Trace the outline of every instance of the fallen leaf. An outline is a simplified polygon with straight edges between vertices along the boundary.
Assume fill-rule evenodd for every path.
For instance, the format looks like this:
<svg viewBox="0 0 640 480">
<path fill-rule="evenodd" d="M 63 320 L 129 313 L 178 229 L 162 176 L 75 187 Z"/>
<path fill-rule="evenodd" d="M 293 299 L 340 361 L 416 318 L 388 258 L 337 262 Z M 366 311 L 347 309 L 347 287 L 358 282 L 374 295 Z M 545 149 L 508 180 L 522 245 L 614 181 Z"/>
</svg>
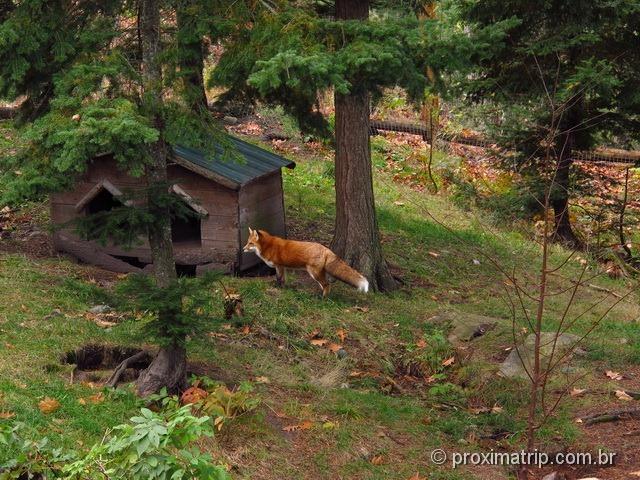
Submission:
<svg viewBox="0 0 640 480">
<path fill-rule="evenodd" d="M 611 370 L 607 370 L 605 373 L 605 375 L 609 378 L 613 380 L 622 380 L 623 377 L 622 376 L 619 372 L 616 372 Z"/>
<path fill-rule="evenodd" d="M 580 424 L 583 423 L 583 420 L 580 418 L 579 418 L 575 420 L 575 424 L 576 423 Z"/>
<path fill-rule="evenodd" d="M 329 340 L 320 338 L 315 338 L 309 341 L 312 345 L 319 346 L 323 346 L 327 344 Z"/>
<path fill-rule="evenodd" d="M 300 430 L 308 430 L 312 428 L 314 424 L 312 421 L 308 420 L 303 422 L 299 425 Z"/>
<path fill-rule="evenodd" d="M 38 405 L 41 412 L 45 414 L 49 414 L 54 412 L 59 409 L 61 405 L 59 401 L 55 399 L 49 397 L 45 397 L 45 399 L 41 400 Z"/>
<path fill-rule="evenodd" d="M 333 429 L 337 427 L 338 425 L 338 423 L 330 421 L 327 421 L 323 423 L 322 427 L 325 429 Z"/>
<path fill-rule="evenodd" d="M 336 332 L 336 333 L 340 339 L 340 340 L 343 344 L 347 336 L 347 333 L 345 329 L 341 328 L 339 328 Z"/>
<path fill-rule="evenodd" d="M 261 383 L 265 384 L 270 383 L 270 379 L 268 377 L 264 376 L 259 376 L 255 378 L 255 380 L 257 383 Z"/>
<path fill-rule="evenodd" d="M 488 413 L 492 410 L 487 407 L 478 407 L 476 408 L 470 408 L 469 410 L 471 414 L 477 415 L 483 413 Z"/>
<path fill-rule="evenodd" d="M 587 389 L 582 389 L 573 387 L 570 393 L 570 396 L 577 397 L 582 396 L 585 392 L 586 394 Z"/>
<path fill-rule="evenodd" d="M 82 405 L 86 405 L 87 403 L 86 399 L 84 398 L 79 398 L 78 401 L 79 404 Z"/>
<path fill-rule="evenodd" d="M 103 328 L 111 328 L 117 325 L 117 323 L 99 319 L 95 318 L 93 321 L 98 327 Z"/>
<path fill-rule="evenodd" d="M 246 335 L 250 333 L 250 326 L 245 324 L 241 331 L 242 334 Z"/>
<path fill-rule="evenodd" d="M 298 425 L 288 425 L 290 426 L 286 426 L 282 427 L 282 430 L 286 432 L 291 432 L 296 431 L 300 429 L 300 426 Z"/>
<path fill-rule="evenodd" d="M 623 390 L 616 390 L 615 392 L 615 396 L 620 400 L 625 401 L 630 401 L 634 399 Z"/>
<path fill-rule="evenodd" d="M 394 205 L 399 206 L 404 206 L 405 204 L 404 202 L 397 200 L 399 201 L 393 201 Z"/>
<path fill-rule="evenodd" d="M 419 472 L 417 472 L 407 480 L 427 480 L 427 478 L 425 477 L 420 476 Z"/>
<path fill-rule="evenodd" d="M 639 471 L 631 472 L 630 474 L 634 476 L 640 477 L 640 469 Z"/>
<path fill-rule="evenodd" d="M 424 339 L 419 339 L 416 343 L 416 347 L 421 349 L 427 347 L 428 344 L 427 343 Z"/>
<path fill-rule="evenodd" d="M 384 457 L 381 455 L 376 455 L 371 458 L 370 463 L 373 465 L 380 465 L 384 463 Z"/>
<path fill-rule="evenodd" d="M 503 407 L 496 405 L 494 405 L 491 409 L 491 413 L 498 414 L 496 413 L 500 413 L 503 411 Z"/>
<path fill-rule="evenodd" d="M 353 310 L 365 313 L 369 311 L 369 308 L 367 307 L 359 306 L 355 306 L 354 305 Z"/>
<path fill-rule="evenodd" d="M 451 366 L 455 361 L 455 356 L 453 356 L 447 359 L 442 362 L 442 366 L 446 366 L 444 367 Z"/>
<path fill-rule="evenodd" d="M 329 343 L 331 344 L 327 345 L 327 348 L 334 353 L 335 353 L 342 349 L 343 348 L 342 345 L 341 345 L 334 343 Z"/>
<path fill-rule="evenodd" d="M 105 399 L 103 392 L 99 392 L 95 394 L 88 397 L 88 399 L 91 403 L 95 404 L 102 403 Z"/>
<path fill-rule="evenodd" d="M 4 420 L 13 418 L 14 416 L 15 418 L 15 413 L 7 411 L 0 411 L 0 419 L 4 419 Z"/>
<path fill-rule="evenodd" d="M 429 251 L 428 254 L 433 257 L 436 258 L 437 258 L 441 255 L 439 253 L 431 251 Z"/>
<path fill-rule="evenodd" d="M 192 386 L 183 392 L 181 399 L 181 403 L 184 405 L 197 403 L 208 396 L 208 392 L 196 386 Z"/>
</svg>

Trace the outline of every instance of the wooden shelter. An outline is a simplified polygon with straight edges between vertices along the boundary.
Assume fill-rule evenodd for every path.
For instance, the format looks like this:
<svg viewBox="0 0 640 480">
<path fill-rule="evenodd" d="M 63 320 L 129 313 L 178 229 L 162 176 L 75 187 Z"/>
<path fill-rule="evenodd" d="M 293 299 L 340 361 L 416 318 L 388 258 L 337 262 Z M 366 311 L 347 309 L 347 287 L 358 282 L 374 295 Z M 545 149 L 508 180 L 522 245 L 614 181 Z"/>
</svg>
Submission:
<svg viewBox="0 0 640 480">
<path fill-rule="evenodd" d="M 219 148 L 213 159 L 195 150 L 178 146 L 174 147 L 173 163 L 168 166 L 168 174 L 172 192 L 200 215 L 187 220 L 175 219 L 172 223 L 172 235 L 178 274 L 195 275 L 212 268 L 234 273 L 245 270 L 260 262 L 255 254 L 241 252 L 248 235 L 248 227 L 264 229 L 279 236 L 286 236 L 281 167 L 295 168 L 294 162 L 234 137 L 230 137 L 230 143 L 241 159 L 223 159 L 223 149 Z M 83 216 L 109 210 L 123 202 L 123 193 L 145 187 L 145 179 L 133 177 L 119 169 L 112 155 L 102 155 L 91 162 L 86 172 L 71 190 L 51 195 L 51 215 L 53 224 L 63 226 L 54 233 L 54 245 L 57 250 L 69 253 L 84 262 L 94 264 L 110 270 L 125 273 L 152 269 L 150 249 L 146 239 L 141 239 L 139 244 L 128 250 L 113 244 L 103 245 L 77 237 L 72 221 Z"/>
</svg>

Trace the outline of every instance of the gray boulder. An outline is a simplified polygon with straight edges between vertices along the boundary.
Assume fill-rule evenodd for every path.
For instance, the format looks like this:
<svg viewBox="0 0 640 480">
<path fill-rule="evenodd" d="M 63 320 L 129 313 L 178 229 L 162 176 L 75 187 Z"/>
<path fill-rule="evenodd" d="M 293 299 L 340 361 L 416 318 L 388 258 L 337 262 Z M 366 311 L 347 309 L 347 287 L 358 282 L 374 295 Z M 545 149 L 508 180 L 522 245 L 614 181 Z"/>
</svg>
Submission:
<svg viewBox="0 0 640 480">
<path fill-rule="evenodd" d="M 499 374 L 508 378 L 523 378 L 528 379 L 527 370 L 532 373 L 534 362 L 535 334 L 529 334 L 526 338 L 523 344 L 519 345 L 517 349 L 514 348 L 500 366 Z M 554 364 L 572 348 L 581 337 L 573 334 L 565 333 L 560 334 L 555 342 L 555 351 L 554 346 L 555 332 L 541 332 L 541 365 L 543 369 L 548 368 L 552 353 L 553 353 L 552 363 Z M 564 360 L 568 360 L 568 356 Z"/>
</svg>

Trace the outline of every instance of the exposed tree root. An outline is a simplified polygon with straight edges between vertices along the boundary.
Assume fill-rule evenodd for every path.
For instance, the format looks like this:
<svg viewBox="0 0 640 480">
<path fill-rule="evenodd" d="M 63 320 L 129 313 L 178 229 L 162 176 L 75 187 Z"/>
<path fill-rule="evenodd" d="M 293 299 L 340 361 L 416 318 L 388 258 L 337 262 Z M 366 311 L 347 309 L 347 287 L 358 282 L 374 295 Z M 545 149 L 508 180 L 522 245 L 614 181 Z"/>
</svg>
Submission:
<svg viewBox="0 0 640 480">
<path fill-rule="evenodd" d="M 622 410 L 613 410 L 601 413 L 599 413 L 580 418 L 584 425 L 592 425 L 597 423 L 601 423 L 617 421 L 625 418 L 629 418 L 640 419 L 640 409 L 636 409 L 628 410 L 620 409 Z"/>
<path fill-rule="evenodd" d="M 145 351 L 141 351 L 124 360 L 117 366 L 112 374 L 108 380 L 107 379 L 106 385 L 110 387 L 115 388 L 123 374 L 129 366 L 141 360 L 149 354 Z"/>
</svg>

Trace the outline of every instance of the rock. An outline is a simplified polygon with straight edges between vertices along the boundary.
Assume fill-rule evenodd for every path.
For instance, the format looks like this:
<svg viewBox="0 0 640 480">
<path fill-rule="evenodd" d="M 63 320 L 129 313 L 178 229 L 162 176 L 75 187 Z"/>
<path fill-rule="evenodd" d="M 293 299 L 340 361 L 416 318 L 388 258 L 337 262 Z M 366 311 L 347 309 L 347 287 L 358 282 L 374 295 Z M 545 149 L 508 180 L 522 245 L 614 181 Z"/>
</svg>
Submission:
<svg viewBox="0 0 640 480">
<path fill-rule="evenodd" d="M 96 305 L 89 309 L 89 312 L 93 314 L 102 314 L 107 313 L 112 311 L 111 307 L 107 305 Z"/>
<path fill-rule="evenodd" d="M 339 364 L 321 376 L 310 379 L 310 383 L 324 390 L 327 390 L 337 388 L 343 388 L 342 385 L 345 384 L 348 377 L 348 370 L 346 366 Z"/>
<path fill-rule="evenodd" d="M 529 378 L 525 369 L 524 363 L 527 369 L 531 372 L 533 368 L 535 338 L 535 334 L 529 334 L 522 345 L 520 345 L 516 351 L 515 347 L 501 365 L 499 370 L 499 374 L 508 378 Z M 554 363 L 563 355 L 581 338 L 577 335 L 565 333 L 558 335 L 553 360 Z M 543 369 L 547 368 L 550 356 L 554 346 L 555 332 L 541 332 L 541 365 Z"/>
<path fill-rule="evenodd" d="M 48 320 L 56 317 L 63 316 L 63 314 L 61 310 L 59 309 L 54 309 L 48 314 L 44 317 L 44 320 Z"/>
<path fill-rule="evenodd" d="M 500 322 L 504 323 L 505 320 L 474 314 L 458 312 L 448 312 L 436 316 L 430 320 L 434 321 L 451 324 L 452 328 L 447 339 L 452 343 L 461 342 L 467 342 L 483 335 L 487 332 L 495 327 Z"/>
<path fill-rule="evenodd" d="M 338 351 L 337 349 L 336 355 L 339 359 L 343 359 L 347 357 L 348 355 L 346 351 L 342 348 L 341 347 Z"/>
<path fill-rule="evenodd" d="M 238 122 L 238 118 L 232 116 L 226 115 L 228 116 L 224 116 L 222 120 L 223 122 L 224 123 L 228 125 L 236 125 Z"/>
</svg>

